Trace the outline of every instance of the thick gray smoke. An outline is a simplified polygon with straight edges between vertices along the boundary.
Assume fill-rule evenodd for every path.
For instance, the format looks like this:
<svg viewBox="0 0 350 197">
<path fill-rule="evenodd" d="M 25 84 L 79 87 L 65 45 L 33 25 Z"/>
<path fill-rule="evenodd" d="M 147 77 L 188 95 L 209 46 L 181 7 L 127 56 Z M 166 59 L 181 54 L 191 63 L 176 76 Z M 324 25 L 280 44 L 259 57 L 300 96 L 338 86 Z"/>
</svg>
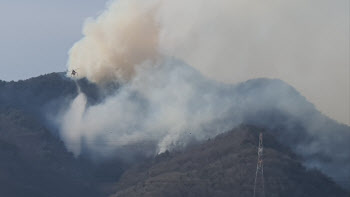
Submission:
<svg viewBox="0 0 350 197">
<path fill-rule="evenodd" d="M 95 20 L 90 20 L 85 24 L 84 31 L 85 37 L 74 45 L 70 52 L 69 67 L 73 69 L 79 68 L 79 77 L 85 77 L 89 80 L 103 86 L 117 81 L 122 84 L 120 88 L 98 105 L 88 106 L 85 95 L 81 92 L 61 119 L 61 135 L 68 148 L 77 156 L 85 151 L 97 157 L 113 157 L 117 154 L 123 157 L 123 151 L 150 155 L 183 147 L 192 142 L 204 140 L 233 128 L 242 123 L 251 123 L 278 132 L 278 136 L 307 159 L 306 165 L 318 167 L 334 177 L 339 176 L 339 171 L 333 169 L 343 167 L 345 177 L 350 175 L 350 168 L 344 165 L 350 162 L 348 157 L 350 148 L 347 142 L 350 138 L 349 127 L 338 125 L 321 114 L 291 87 L 281 81 L 264 79 L 249 81 L 243 84 L 234 86 L 207 79 L 197 69 L 205 73 L 209 70 L 228 68 L 231 73 L 232 68 L 238 68 L 232 77 L 241 80 L 246 77 L 271 76 L 269 72 L 281 64 L 294 64 L 292 56 L 286 55 L 303 46 L 289 46 L 287 51 L 283 51 L 278 55 L 279 48 L 274 45 L 260 53 L 261 48 L 271 42 L 270 27 L 280 24 L 272 22 L 256 30 L 260 36 L 253 41 L 231 38 L 226 44 L 227 30 L 233 35 L 242 35 L 247 32 L 253 33 L 256 22 L 251 22 L 258 18 L 269 18 L 273 21 L 274 13 L 269 14 L 267 10 L 284 8 L 274 1 L 263 2 L 251 1 L 217 1 L 214 6 L 210 1 L 171 1 L 153 0 L 149 1 L 129 0 L 120 0 L 111 3 L 107 11 Z M 241 25 L 242 29 L 235 29 L 231 26 L 223 28 L 212 20 L 217 16 L 222 24 L 233 22 Z M 264 71 L 256 75 L 247 75 L 242 66 L 246 64 L 249 69 Z M 240 6 L 253 9 L 256 15 L 248 16 L 240 10 Z M 266 63 L 272 63 L 271 56 L 276 56 L 279 61 L 273 61 L 272 68 L 265 70 Z M 192 67 L 172 56 L 178 57 L 195 65 Z M 280 35 L 274 42 L 283 41 L 285 37 Z M 295 59 L 308 58 L 297 53 Z M 215 40 L 214 36 L 219 36 L 223 40 Z M 208 70 L 208 64 L 216 65 Z M 240 61 L 243 55 L 247 61 Z M 184 14 L 179 14 L 176 10 L 181 10 Z M 209 7 L 213 11 L 208 15 Z M 237 50 L 228 51 L 231 47 Z M 304 61 L 300 68 L 303 71 Z M 333 128 L 337 134 L 332 133 Z"/>
<path fill-rule="evenodd" d="M 280 140 L 305 158 L 305 165 L 318 168 L 334 178 L 349 177 L 350 173 L 349 162 L 350 147 L 348 143 L 350 139 L 349 127 L 338 124 L 322 115 L 293 88 L 280 80 L 264 79 L 257 79 L 233 86 L 209 80 L 203 76 L 196 70 L 182 62 L 171 58 L 165 58 L 155 64 L 149 62 L 138 66 L 132 79 L 123 85 L 112 95 L 99 104 L 87 107 L 85 95 L 81 92 L 75 99 L 63 118 L 61 134 L 68 148 L 77 156 L 82 152 L 88 152 L 96 158 L 104 158 L 117 157 L 128 159 L 134 154 L 142 154 L 148 156 L 169 150 L 181 148 L 194 141 L 202 141 L 233 128 L 243 123 L 256 125 L 274 132 Z"/>
<path fill-rule="evenodd" d="M 262 77 L 279 78 L 294 86 L 324 113 L 340 122 L 350 124 L 349 49 L 349 0 L 343 0 L 273 0 L 262 1 L 256 0 L 179 0 L 175 1 L 155 0 L 120 0 L 111 2 L 107 10 L 95 20 L 91 19 L 86 22 L 83 32 L 84 38 L 71 49 L 69 64 L 70 68 L 80 68 L 80 74 L 96 82 L 118 78 L 128 79 L 133 72 L 135 66 L 144 60 L 156 58 L 158 52 L 181 59 L 198 69 L 205 75 L 220 81 L 237 83 L 251 78 Z"/>
<path fill-rule="evenodd" d="M 157 144 L 157 148 L 153 150 L 153 154 L 163 152 L 168 149 L 185 146 L 190 140 L 202 140 L 227 130 L 240 123 L 240 120 L 232 120 L 233 124 L 229 123 L 225 124 L 214 122 L 226 118 L 228 111 L 238 103 L 232 102 L 232 94 L 223 90 L 224 85 L 217 84 L 204 78 L 196 71 L 182 62 L 169 58 L 155 64 L 145 63 L 139 66 L 131 80 L 125 84 L 113 95 L 100 104 L 86 108 L 86 98 L 82 93 L 73 101 L 70 108 L 64 117 L 62 135 L 69 149 L 73 151 L 76 155 L 80 154 L 83 143 L 92 151 L 104 155 L 108 150 L 113 151 L 130 144 L 138 144 L 148 140 Z"/>
<path fill-rule="evenodd" d="M 160 11 L 161 30 L 160 37 L 160 43 L 162 51 L 185 61 L 199 70 L 205 75 L 220 81 L 237 83 L 252 78 L 262 77 L 279 78 L 294 86 L 324 113 L 336 120 L 350 125 L 350 91 L 349 32 L 350 8 L 348 0 L 269 0 L 265 1 L 255 0 L 180 0 L 176 1 L 167 1 Z"/>
</svg>

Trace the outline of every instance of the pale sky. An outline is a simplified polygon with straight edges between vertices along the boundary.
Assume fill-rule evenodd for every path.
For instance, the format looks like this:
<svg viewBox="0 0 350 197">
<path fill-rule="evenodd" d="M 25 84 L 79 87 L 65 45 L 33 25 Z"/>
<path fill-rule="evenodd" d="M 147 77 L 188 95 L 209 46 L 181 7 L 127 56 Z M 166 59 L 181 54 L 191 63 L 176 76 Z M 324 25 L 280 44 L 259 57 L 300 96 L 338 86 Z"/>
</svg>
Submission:
<svg viewBox="0 0 350 197">
<path fill-rule="evenodd" d="M 76 41 L 82 37 L 81 33 L 83 24 L 87 17 L 94 17 L 105 8 L 105 1 L 97 0 L 91 0 L 87 1 L 81 0 L 53 0 L 49 1 L 45 0 L 0 0 L 0 79 L 8 81 L 11 80 L 25 79 L 47 73 L 65 70 L 68 56 L 68 51 Z"/>
</svg>

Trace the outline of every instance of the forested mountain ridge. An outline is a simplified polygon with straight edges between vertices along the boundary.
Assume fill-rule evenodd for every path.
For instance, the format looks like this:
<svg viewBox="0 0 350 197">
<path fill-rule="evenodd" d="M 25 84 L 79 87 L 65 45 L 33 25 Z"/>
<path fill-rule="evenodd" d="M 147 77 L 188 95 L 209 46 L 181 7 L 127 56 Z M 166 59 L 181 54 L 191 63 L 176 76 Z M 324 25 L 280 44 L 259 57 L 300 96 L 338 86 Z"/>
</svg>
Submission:
<svg viewBox="0 0 350 197">
<path fill-rule="evenodd" d="M 266 196 L 301 197 L 321 196 L 328 197 L 345 197 L 349 195 L 332 181 L 317 170 L 307 170 L 300 162 L 301 158 L 296 155 L 288 148 L 282 145 L 272 136 L 270 132 L 253 126 L 244 125 L 225 133 L 218 135 L 215 139 L 211 139 L 201 144 L 193 146 L 183 151 L 177 152 L 166 152 L 125 172 L 121 179 L 117 184 L 117 192 L 113 197 L 134 196 L 170 197 L 185 196 L 215 196 L 219 197 L 224 196 L 249 197 L 253 195 L 253 191 L 257 160 L 257 149 L 259 132 L 263 132 L 264 136 L 264 166 L 265 190 Z M 262 196 L 262 184 L 258 182 L 257 187 L 257 196 Z"/>
<path fill-rule="evenodd" d="M 347 195 L 344 190 L 349 182 L 336 182 L 342 185 L 343 189 L 333 182 L 334 178 L 328 178 L 322 173 L 328 172 L 337 178 L 338 174 L 346 176 L 350 169 L 345 165 L 350 158 L 344 156 L 348 150 L 349 127 L 338 123 L 323 115 L 309 102 L 292 87 L 280 80 L 270 79 L 254 79 L 227 87 L 235 93 L 232 102 L 237 102 L 240 108 L 232 110 L 232 114 L 238 114 L 244 125 L 254 125 L 240 127 L 220 135 L 217 138 L 178 150 L 167 152 L 149 159 L 142 164 L 140 160 L 125 164 L 119 160 L 91 161 L 87 155 L 76 158 L 67 150 L 58 133 L 59 127 L 55 123 L 56 115 L 67 109 L 80 90 L 87 96 L 89 106 L 101 102 L 111 94 L 117 94 L 118 85 L 111 85 L 111 91 L 90 83 L 85 79 L 73 80 L 66 77 L 64 73 L 53 73 L 17 82 L 0 82 L 0 196 L 69 196 L 106 196 L 112 193 L 118 196 L 230 196 L 251 196 L 252 186 L 256 165 L 257 133 L 264 130 L 266 190 L 269 196 L 341 196 Z M 323 171 L 311 170 L 312 166 Z M 121 174 L 122 178 L 118 181 Z"/>
</svg>

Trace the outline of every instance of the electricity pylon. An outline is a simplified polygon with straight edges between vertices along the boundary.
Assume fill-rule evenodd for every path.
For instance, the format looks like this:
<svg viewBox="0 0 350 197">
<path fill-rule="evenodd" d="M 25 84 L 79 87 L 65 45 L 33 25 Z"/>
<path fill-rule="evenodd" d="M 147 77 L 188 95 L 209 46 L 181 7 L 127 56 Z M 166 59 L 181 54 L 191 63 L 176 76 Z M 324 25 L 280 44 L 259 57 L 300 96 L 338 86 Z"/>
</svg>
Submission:
<svg viewBox="0 0 350 197">
<path fill-rule="evenodd" d="M 259 138 L 258 155 L 257 166 L 256 170 L 256 174 L 254 184 L 254 197 L 256 197 L 257 193 L 258 193 L 257 190 L 258 186 L 260 186 L 260 191 L 259 193 L 264 197 L 265 197 L 265 193 L 264 178 L 263 161 L 263 135 L 264 134 L 260 133 Z"/>
</svg>

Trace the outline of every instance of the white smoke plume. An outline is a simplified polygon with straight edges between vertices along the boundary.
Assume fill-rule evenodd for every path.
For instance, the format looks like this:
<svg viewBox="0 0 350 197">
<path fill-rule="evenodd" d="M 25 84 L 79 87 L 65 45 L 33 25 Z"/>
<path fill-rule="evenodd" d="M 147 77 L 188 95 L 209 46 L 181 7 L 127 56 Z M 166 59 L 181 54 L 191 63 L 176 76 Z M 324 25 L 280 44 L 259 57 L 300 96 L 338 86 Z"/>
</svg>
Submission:
<svg viewBox="0 0 350 197">
<path fill-rule="evenodd" d="M 343 68 L 348 60 L 343 58 L 347 50 L 344 44 L 344 31 L 334 22 L 344 12 L 328 14 L 323 24 L 318 19 L 327 7 L 326 1 L 304 1 L 298 0 L 294 2 L 245 0 L 225 1 L 195 0 L 191 1 L 137 0 L 118 0 L 110 3 L 107 10 L 96 19 L 89 19 L 84 26 L 84 37 L 70 49 L 69 69 L 78 69 L 79 77 L 84 77 L 102 87 L 106 84 L 117 82 L 122 84 L 120 88 L 100 104 L 87 106 L 85 95 L 80 93 L 62 119 L 61 135 L 67 146 L 77 156 L 84 150 L 100 157 L 111 157 L 125 149 L 133 149 L 147 155 L 159 153 L 169 149 L 180 148 L 194 141 L 201 141 L 233 128 L 241 123 L 248 122 L 272 129 L 284 128 L 285 133 L 279 135 L 286 139 L 296 134 L 290 133 L 305 131 L 301 136 L 305 134 L 314 140 L 313 143 L 300 143 L 295 150 L 306 156 L 316 155 L 320 152 L 331 157 L 332 162 L 324 163 L 314 160 L 310 163 L 333 175 L 339 172 L 332 172 L 333 166 L 341 166 L 350 160 L 341 154 L 335 154 L 340 147 L 344 150 L 350 150 L 345 139 L 349 139 L 348 127 L 337 128 L 344 138 L 332 138 L 331 129 L 319 125 L 334 125 L 329 120 L 316 114 L 314 107 L 287 85 L 277 80 L 252 82 L 240 86 L 226 85 L 208 79 L 201 74 L 225 81 L 235 82 L 257 77 L 269 77 L 282 78 L 300 88 L 304 84 L 313 84 L 317 78 L 327 78 L 312 71 L 316 69 L 328 72 L 327 74 L 335 73 L 334 69 L 328 69 L 327 65 L 338 65 Z M 266 115 L 270 111 L 276 111 L 294 120 L 275 119 Z M 339 90 L 349 91 L 344 87 L 344 75 L 339 75 Z M 346 1 L 340 0 L 334 4 L 339 7 Z M 310 26 L 319 30 L 316 36 Z M 304 128 L 293 128 L 296 122 Z M 288 21 L 282 21 L 277 15 L 283 16 Z M 345 175 L 350 175 L 350 169 L 346 168 Z M 318 84 L 313 86 L 317 89 L 323 86 Z M 330 32 L 325 29 L 335 27 Z M 290 139 L 289 144 L 297 143 Z M 296 5 L 306 6 L 300 9 Z"/>
<path fill-rule="evenodd" d="M 69 108 L 69 111 L 66 112 L 63 118 L 62 122 L 61 135 L 68 149 L 72 151 L 74 153 L 80 153 L 81 149 L 81 146 L 80 146 L 82 138 L 83 132 L 80 124 L 81 124 L 87 101 L 86 96 L 79 91 L 79 94 L 74 100 Z"/>
<path fill-rule="evenodd" d="M 266 77 L 282 79 L 295 87 L 310 100 L 324 113 L 339 121 L 350 125 L 350 59 L 349 32 L 350 8 L 348 0 L 269 0 L 265 1 L 253 0 L 193 0 L 189 1 L 183 0 L 167 1 L 161 9 L 160 19 L 162 28 L 160 36 L 160 44 L 163 51 L 185 61 L 199 70 L 205 75 L 220 81 L 237 83 L 251 78 Z"/>
<path fill-rule="evenodd" d="M 128 80 L 134 71 L 134 67 L 146 59 L 153 60 L 159 53 L 179 58 L 198 69 L 205 75 L 220 81 L 237 83 L 252 78 L 261 77 L 280 78 L 297 88 L 323 112 L 341 122 L 350 124 L 349 103 L 350 95 L 349 78 L 349 2 L 345 0 L 289 0 L 285 1 L 231 0 L 188 0 L 169 1 L 161 0 L 118 0 L 110 3 L 106 11 L 96 19 L 89 19 L 84 26 L 84 38 L 73 47 L 70 53 L 69 69 L 80 68 L 79 73 L 80 77 L 88 77 L 91 81 L 98 82 L 119 79 L 124 79 Z"/>
<path fill-rule="evenodd" d="M 86 108 L 86 98 L 80 93 L 64 116 L 62 134 L 68 148 L 78 156 L 84 143 L 90 150 L 103 155 L 108 151 L 112 152 L 127 145 L 151 142 L 158 144 L 153 154 L 163 152 L 168 149 L 185 146 L 190 140 L 202 140 L 216 135 L 231 128 L 239 123 L 236 119 L 234 124 L 212 124 L 216 118 L 221 119 L 235 105 L 229 96 L 222 98 L 224 91 L 221 86 L 206 79 L 190 67 L 179 61 L 168 58 L 155 65 L 147 62 L 135 69 L 134 77 L 120 88 L 115 95 L 108 97 L 103 103 Z"/>
</svg>

